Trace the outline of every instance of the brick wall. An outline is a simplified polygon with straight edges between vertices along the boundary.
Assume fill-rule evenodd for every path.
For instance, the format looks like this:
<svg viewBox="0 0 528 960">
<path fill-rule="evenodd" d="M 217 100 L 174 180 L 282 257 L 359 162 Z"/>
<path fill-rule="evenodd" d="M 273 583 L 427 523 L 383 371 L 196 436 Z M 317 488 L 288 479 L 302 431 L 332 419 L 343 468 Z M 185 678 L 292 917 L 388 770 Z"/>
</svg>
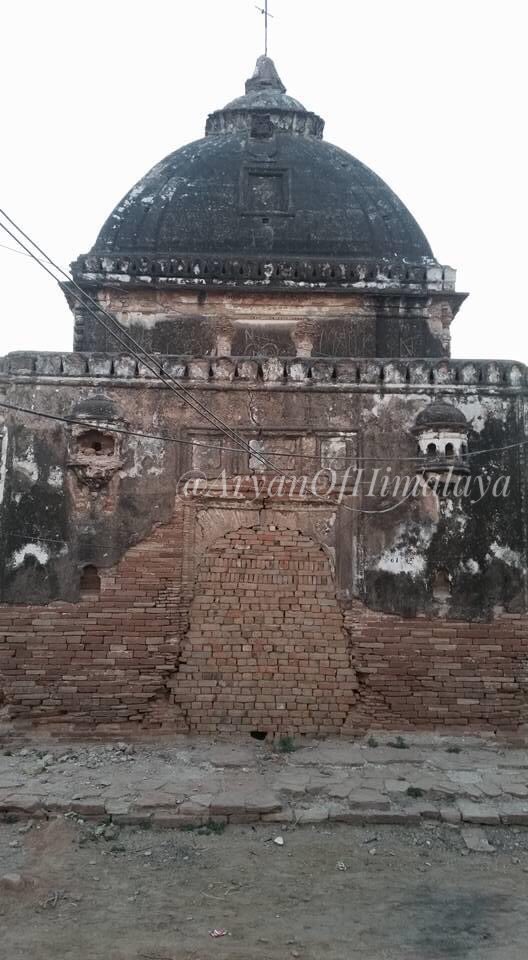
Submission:
<svg viewBox="0 0 528 960">
<path fill-rule="evenodd" d="M 178 710 L 171 703 L 167 680 L 177 668 L 181 636 L 186 631 L 189 597 L 183 564 L 184 516 L 179 512 L 170 524 L 158 527 L 150 537 L 130 550 L 117 568 L 101 571 L 101 597 L 86 596 L 77 604 L 56 602 L 44 607 L 0 606 L 0 687 L 10 715 L 15 718 L 31 718 L 36 722 L 111 725 L 131 722 L 155 726 L 167 723 L 179 726 Z"/>
<path fill-rule="evenodd" d="M 355 700 L 356 680 L 350 661 L 350 652 L 329 560 L 322 547 L 297 531 L 265 528 L 237 530 L 221 538 L 208 550 L 199 567 L 188 635 L 184 643 L 175 696 L 187 716 L 190 728 L 211 732 L 232 730 L 325 734 L 337 733 L 343 725 Z"/>
<path fill-rule="evenodd" d="M 132 723 L 146 730 L 249 731 L 350 734 L 366 727 L 430 727 L 515 728 L 528 720 L 528 617 L 505 615 L 492 623 L 410 620 L 371 612 L 359 603 L 343 613 L 337 601 L 330 563 L 324 549 L 297 531 L 263 527 L 243 528 L 215 540 L 194 570 L 192 510 L 182 511 L 129 552 L 116 568 L 101 571 L 101 596 L 86 593 L 77 605 L 58 602 L 43 607 L 0 606 L 0 702 L 11 717 L 101 731 L 119 730 Z"/>
<path fill-rule="evenodd" d="M 369 611 L 360 603 L 346 613 L 345 621 L 350 633 L 360 690 L 357 720 L 361 716 L 369 726 L 463 727 L 516 729 L 528 720 L 528 617 L 517 614 L 503 615 L 492 622 L 432 621 L 422 618 L 408 620 Z"/>
</svg>

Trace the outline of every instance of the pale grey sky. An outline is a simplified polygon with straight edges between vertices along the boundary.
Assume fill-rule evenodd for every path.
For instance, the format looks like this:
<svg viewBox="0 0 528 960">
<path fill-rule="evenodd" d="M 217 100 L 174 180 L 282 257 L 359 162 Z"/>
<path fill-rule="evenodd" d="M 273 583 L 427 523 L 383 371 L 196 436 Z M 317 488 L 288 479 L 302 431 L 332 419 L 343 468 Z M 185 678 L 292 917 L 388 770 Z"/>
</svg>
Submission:
<svg viewBox="0 0 528 960">
<path fill-rule="evenodd" d="M 522 0 L 443 0 L 435 3 L 428 0 L 269 0 L 272 12 L 270 52 L 290 93 L 327 120 L 326 138 L 360 158 L 382 176 L 406 203 L 426 233 L 439 260 L 458 268 L 458 289 L 471 292 L 453 327 L 453 356 L 513 358 L 528 362 L 528 336 L 524 295 L 528 214 L 526 111 L 527 90 L 526 5 Z M 0 204 L 64 266 L 91 247 L 104 220 L 122 195 L 154 164 L 177 147 L 202 136 L 206 115 L 240 93 L 263 47 L 263 25 L 253 0 L 91 0 L 90 5 L 76 0 L 20 0 L 3 8 L 1 74 L 3 147 L 0 153 Z M 0 247 L 1 290 L 0 355 L 16 349 L 71 350 L 72 320 L 60 290 L 31 261 Z"/>
</svg>

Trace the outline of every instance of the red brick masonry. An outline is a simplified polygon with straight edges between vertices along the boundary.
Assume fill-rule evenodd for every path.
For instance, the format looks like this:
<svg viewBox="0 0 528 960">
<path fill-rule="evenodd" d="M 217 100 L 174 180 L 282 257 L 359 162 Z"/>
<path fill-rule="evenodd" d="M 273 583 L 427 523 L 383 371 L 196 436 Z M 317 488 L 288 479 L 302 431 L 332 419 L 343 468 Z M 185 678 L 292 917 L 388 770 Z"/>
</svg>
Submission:
<svg viewBox="0 0 528 960">
<path fill-rule="evenodd" d="M 184 645 L 174 696 L 185 710 L 190 729 L 208 731 L 235 729 L 308 733 L 333 733 L 345 724 L 355 698 L 356 683 L 342 613 L 337 602 L 330 562 L 321 546 L 294 530 L 242 529 L 226 535 L 211 547 L 200 566 L 191 611 L 191 626 Z"/>
<path fill-rule="evenodd" d="M 233 730 L 319 734 L 352 733 L 368 727 L 431 727 L 516 728 L 528 719 L 528 618 L 510 614 L 487 624 L 423 619 L 408 620 L 372 612 L 359 603 L 344 611 L 337 601 L 330 560 L 323 548 L 298 531 L 246 527 L 215 541 L 194 571 L 184 556 L 187 536 L 182 516 L 176 515 L 171 523 L 158 527 L 150 537 L 130 550 L 118 566 L 101 572 L 101 596 L 86 596 L 77 604 L 57 602 L 44 607 L 0 606 L 0 698 L 11 717 L 102 730 L 135 723 L 146 729 L 163 728 L 204 733 Z"/>
</svg>

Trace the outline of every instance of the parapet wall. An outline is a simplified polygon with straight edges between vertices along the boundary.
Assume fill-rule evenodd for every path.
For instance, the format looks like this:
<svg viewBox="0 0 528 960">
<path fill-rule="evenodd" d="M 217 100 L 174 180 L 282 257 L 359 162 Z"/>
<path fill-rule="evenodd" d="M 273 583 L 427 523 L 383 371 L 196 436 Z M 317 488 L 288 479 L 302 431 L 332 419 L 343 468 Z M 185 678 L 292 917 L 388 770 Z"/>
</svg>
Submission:
<svg viewBox="0 0 528 960">
<path fill-rule="evenodd" d="M 404 360 L 364 359 L 217 357 L 196 358 L 157 355 L 156 362 L 161 370 L 178 379 L 201 383 L 287 383 L 353 387 L 372 384 L 379 388 L 387 385 L 484 387 L 522 389 L 528 385 L 528 369 L 524 364 L 512 361 L 457 359 L 422 359 Z M 15 352 L 0 359 L 0 381 L 5 378 L 94 378 L 131 381 L 156 378 L 154 373 L 131 355 L 82 353 L 41 353 Z"/>
</svg>

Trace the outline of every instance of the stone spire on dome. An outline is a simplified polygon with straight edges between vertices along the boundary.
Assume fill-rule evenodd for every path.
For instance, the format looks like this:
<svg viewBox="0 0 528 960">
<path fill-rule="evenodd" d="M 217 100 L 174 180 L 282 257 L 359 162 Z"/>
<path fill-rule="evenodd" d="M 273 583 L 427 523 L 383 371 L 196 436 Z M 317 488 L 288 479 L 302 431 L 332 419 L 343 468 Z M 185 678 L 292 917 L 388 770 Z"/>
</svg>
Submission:
<svg viewBox="0 0 528 960">
<path fill-rule="evenodd" d="M 288 131 L 322 139 L 324 121 L 313 113 L 306 110 L 302 103 L 288 95 L 272 59 L 265 55 L 258 57 L 253 75 L 246 82 L 244 95 L 237 97 L 220 110 L 216 111 L 209 116 L 206 127 L 206 135 L 252 129 L 254 113 L 269 113 L 271 122 L 283 132 Z"/>
<path fill-rule="evenodd" d="M 267 90 L 271 90 L 279 92 L 283 94 L 286 93 L 286 89 L 279 76 L 278 72 L 272 59 L 267 56 L 263 55 L 258 58 L 253 76 L 247 80 L 245 85 L 246 95 L 254 91 Z"/>
</svg>

